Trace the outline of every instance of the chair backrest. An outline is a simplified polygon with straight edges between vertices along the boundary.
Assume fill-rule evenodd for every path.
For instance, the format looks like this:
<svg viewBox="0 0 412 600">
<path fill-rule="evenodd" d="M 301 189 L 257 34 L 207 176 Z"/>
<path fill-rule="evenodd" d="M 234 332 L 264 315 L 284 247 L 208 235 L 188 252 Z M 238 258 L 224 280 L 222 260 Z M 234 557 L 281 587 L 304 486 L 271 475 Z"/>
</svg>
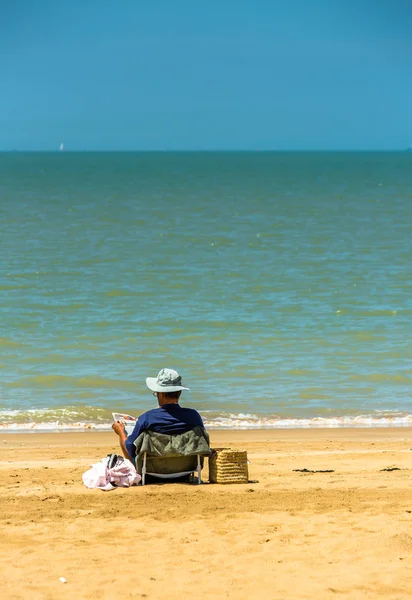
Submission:
<svg viewBox="0 0 412 600">
<path fill-rule="evenodd" d="M 139 435 L 134 444 L 136 448 L 136 467 L 138 472 L 141 473 L 143 454 L 147 453 L 147 472 L 166 474 L 178 473 L 195 470 L 197 465 L 197 456 L 201 455 L 203 464 L 203 457 L 210 455 L 209 437 L 206 431 L 201 427 L 197 427 L 182 434 L 162 434 L 148 430 Z"/>
</svg>

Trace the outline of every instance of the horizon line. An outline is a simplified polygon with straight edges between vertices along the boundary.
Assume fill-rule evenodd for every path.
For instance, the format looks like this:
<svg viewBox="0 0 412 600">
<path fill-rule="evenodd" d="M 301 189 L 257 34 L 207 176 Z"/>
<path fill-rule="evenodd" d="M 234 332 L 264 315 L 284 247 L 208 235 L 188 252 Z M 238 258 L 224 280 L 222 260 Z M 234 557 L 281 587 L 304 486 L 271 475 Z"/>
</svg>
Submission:
<svg viewBox="0 0 412 600">
<path fill-rule="evenodd" d="M 321 149 L 258 149 L 254 148 L 238 149 L 144 149 L 69 149 L 65 150 L 53 149 L 0 149 L 0 153 L 4 154 L 13 153 L 33 153 L 64 154 L 87 153 L 258 153 L 325 153 L 334 152 L 339 153 L 350 152 L 352 153 L 357 152 L 362 153 L 366 152 L 370 153 L 375 152 L 392 152 L 397 153 L 412 152 L 412 146 L 403 148 L 391 149 L 380 148 L 376 149 L 365 148 L 363 149 L 333 149 L 329 148 Z"/>
</svg>

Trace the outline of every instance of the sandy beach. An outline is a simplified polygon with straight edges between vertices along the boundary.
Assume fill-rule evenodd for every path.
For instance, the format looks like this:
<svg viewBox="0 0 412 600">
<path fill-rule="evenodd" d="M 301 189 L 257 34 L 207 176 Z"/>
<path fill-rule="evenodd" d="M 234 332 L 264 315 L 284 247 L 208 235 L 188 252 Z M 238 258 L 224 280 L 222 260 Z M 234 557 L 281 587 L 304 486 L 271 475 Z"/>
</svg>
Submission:
<svg viewBox="0 0 412 600">
<path fill-rule="evenodd" d="M 1 571 L 3 575 L 2 598 L 69 599 L 110 598 L 277 598 L 281 599 L 378 598 L 397 600 L 411 597 L 412 538 L 412 429 L 283 430 L 211 432 L 212 445 L 247 449 L 250 462 L 250 483 L 228 486 L 207 484 L 207 465 L 202 486 L 179 484 L 154 485 L 104 492 L 83 487 L 81 474 L 108 453 L 118 450 L 113 433 L 0 434 L 1 454 Z"/>
</svg>

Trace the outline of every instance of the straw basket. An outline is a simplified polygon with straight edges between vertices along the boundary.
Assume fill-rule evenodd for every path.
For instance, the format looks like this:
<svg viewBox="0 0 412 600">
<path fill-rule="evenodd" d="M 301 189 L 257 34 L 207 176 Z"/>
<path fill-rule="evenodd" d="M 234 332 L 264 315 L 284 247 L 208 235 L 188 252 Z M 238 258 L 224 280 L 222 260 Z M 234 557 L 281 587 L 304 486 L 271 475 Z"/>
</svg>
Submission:
<svg viewBox="0 0 412 600">
<path fill-rule="evenodd" d="M 212 483 L 225 484 L 248 483 L 248 464 L 246 451 L 236 450 L 229 448 L 217 448 L 209 458 L 209 481 Z"/>
</svg>

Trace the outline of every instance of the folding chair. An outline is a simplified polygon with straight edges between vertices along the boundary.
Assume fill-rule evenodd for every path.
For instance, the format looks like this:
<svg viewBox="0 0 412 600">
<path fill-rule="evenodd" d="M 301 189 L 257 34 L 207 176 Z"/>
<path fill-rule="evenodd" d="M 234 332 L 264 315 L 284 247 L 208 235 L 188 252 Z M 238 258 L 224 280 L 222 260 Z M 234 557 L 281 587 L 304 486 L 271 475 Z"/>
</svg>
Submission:
<svg viewBox="0 0 412 600">
<path fill-rule="evenodd" d="M 162 434 L 148 430 L 141 433 L 134 443 L 136 447 L 136 467 L 142 478 L 142 485 L 146 484 L 146 474 L 163 480 L 172 479 L 191 475 L 191 480 L 201 485 L 201 470 L 203 466 L 203 458 L 210 455 L 209 437 L 206 431 L 201 427 L 197 427 L 192 430 L 179 434 Z"/>
</svg>

